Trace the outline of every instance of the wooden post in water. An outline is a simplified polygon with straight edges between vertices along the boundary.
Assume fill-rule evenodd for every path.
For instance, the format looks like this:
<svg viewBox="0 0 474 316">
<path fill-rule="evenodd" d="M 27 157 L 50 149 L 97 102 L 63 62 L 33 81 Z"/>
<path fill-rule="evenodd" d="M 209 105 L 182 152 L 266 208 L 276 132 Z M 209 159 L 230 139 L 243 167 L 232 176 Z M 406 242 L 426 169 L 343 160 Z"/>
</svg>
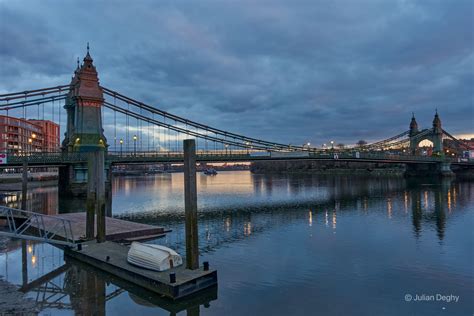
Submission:
<svg viewBox="0 0 474 316">
<path fill-rule="evenodd" d="M 199 268 L 198 230 L 197 221 L 197 199 L 196 176 L 196 156 L 195 139 L 188 139 L 183 141 L 184 155 L 184 168 L 185 214 L 185 224 L 186 246 L 186 268 L 193 270 Z"/>
<path fill-rule="evenodd" d="M 106 181 L 105 196 L 105 204 L 106 202 L 105 215 L 108 217 L 112 217 L 112 166 L 109 164 L 107 171 Z"/>
<path fill-rule="evenodd" d="M 25 286 L 28 282 L 28 266 L 27 247 L 26 240 L 22 240 L 21 242 L 22 248 L 22 285 Z"/>
<path fill-rule="evenodd" d="M 26 155 L 23 160 L 22 171 L 22 193 L 21 208 L 22 210 L 26 210 L 27 206 L 27 193 L 28 173 L 28 158 Z"/>
<path fill-rule="evenodd" d="M 104 178 L 105 170 L 105 152 L 102 150 L 95 152 L 96 160 L 96 197 L 97 223 L 97 242 L 106 242 L 106 214 L 105 207 L 106 203 L 105 198 L 105 176 Z"/>
<path fill-rule="evenodd" d="M 88 154 L 88 168 L 87 189 L 86 212 L 86 239 L 90 240 L 94 238 L 95 216 L 96 187 L 96 183 L 95 181 L 96 177 L 95 172 L 96 172 L 95 161 L 94 153 L 92 152 Z"/>
<path fill-rule="evenodd" d="M 94 237 L 95 215 L 97 215 L 97 242 L 104 242 L 106 233 L 105 220 L 105 190 L 104 167 L 104 150 L 98 150 L 93 152 L 89 153 L 88 162 L 88 181 L 87 188 L 88 186 L 86 207 L 87 211 L 86 220 L 86 239 L 93 239 Z"/>
</svg>

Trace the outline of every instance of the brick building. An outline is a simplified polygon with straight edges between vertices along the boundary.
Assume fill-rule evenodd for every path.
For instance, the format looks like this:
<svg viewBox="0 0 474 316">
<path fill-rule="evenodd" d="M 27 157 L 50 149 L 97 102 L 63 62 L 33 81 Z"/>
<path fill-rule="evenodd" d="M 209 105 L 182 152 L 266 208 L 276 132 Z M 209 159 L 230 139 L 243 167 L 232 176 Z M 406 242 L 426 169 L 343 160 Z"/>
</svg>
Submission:
<svg viewBox="0 0 474 316">
<path fill-rule="evenodd" d="M 44 152 L 55 152 L 59 151 L 60 142 L 59 141 L 59 125 L 51 121 L 35 120 L 24 120 L 24 119 L 0 115 L 0 153 L 12 153 L 17 154 L 21 153 Z"/>
</svg>

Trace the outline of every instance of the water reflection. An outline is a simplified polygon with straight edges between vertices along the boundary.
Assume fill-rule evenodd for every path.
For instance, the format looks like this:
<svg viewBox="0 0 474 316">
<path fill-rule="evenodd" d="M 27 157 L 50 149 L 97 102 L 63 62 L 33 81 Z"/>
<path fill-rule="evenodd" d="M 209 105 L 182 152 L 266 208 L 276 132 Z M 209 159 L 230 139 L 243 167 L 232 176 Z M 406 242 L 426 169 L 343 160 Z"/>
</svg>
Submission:
<svg viewBox="0 0 474 316">
<path fill-rule="evenodd" d="M 62 251 L 50 245 L 40 244 L 28 241 L 16 241 L 8 240 L 0 256 L 0 274 L 6 281 L 19 286 L 19 291 L 25 293 L 28 298 L 35 300 L 38 309 L 42 311 L 52 310 L 56 313 L 63 311 L 73 311 L 78 315 L 106 315 L 108 310 L 107 304 L 129 304 L 154 309 L 153 313 L 175 315 L 185 310 L 187 315 L 200 315 L 200 306 L 209 307 L 210 302 L 217 299 L 217 288 L 215 287 L 183 300 L 175 302 L 160 296 L 154 293 L 132 285 L 104 272 L 67 257 L 63 258 Z M 21 263 L 21 274 L 16 268 L 15 264 L 20 258 Z M 115 314 L 109 310 L 110 314 Z"/>
<path fill-rule="evenodd" d="M 262 304 L 273 314 L 284 314 L 284 307 L 278 304 L 282 292 L 303 308 L 315 307 L 291 293 L 300 293 L 299 288 L 337 306 L 339 302 L 330 299 L 337 296 L 341 288 L 349 288 L 352 294 L 346 301 L 357 300 L 358 307 L 370 288 L 380 288 L 390 280 L 393 301 L 380 297 L 380 306 L 402 307 L 403 299 L 397 296 L 408 288 L 420 287 L 420 291 L 433 288 L 433 283 L 442 276 L 442 283 L 468 297 L 469 291 L 461 286 L 472 279 L 472 256 L 466 259 L 466 253 L 472 250 L 472 244 L 465 238 L 472 216 L 472 204 L 474 200 L 474 184 L 469 182 L 391 179 L 366 179 L 346 177 L 324 177 L 309 175 L 253 175 L 248 172 L 223 172 L 215 177 L 198 176 L 199 208 L 199 242 L 201 255 L 219 270 L 219 300 L 213 303 L 217 296 L 216 290 L 200 301 L 187 306 L 171 305 L 157 297 L 124 284 L 109 275 L 68 260 L 64 262 L 61 250 L 42 244 L 0 241 L 0 272 L 8 281 L 21 287 L 31 297 L 37 299 L 43 310 L 72 311 L 78 314 L 174 314 L 195 313 L 240 315 L 262 312 Z M 164 174 L 142 177 L 116 177 L 113 183 L 113 212 L 116 217 L 168 227 L 172 232 L 153 242 L 166 245 L 184 254 L 184 224 L 182 174 Z M 78 201 L 57 198 L 57 187 L 32 189 L 30 205 L 52 213 L 78 211 L 83 209 Z M 2 201 L 9 206 L 20 205 L 21 195 L 11 192 Z M 382 308 L 360 314 L 384 314 Z"/>
</svg>

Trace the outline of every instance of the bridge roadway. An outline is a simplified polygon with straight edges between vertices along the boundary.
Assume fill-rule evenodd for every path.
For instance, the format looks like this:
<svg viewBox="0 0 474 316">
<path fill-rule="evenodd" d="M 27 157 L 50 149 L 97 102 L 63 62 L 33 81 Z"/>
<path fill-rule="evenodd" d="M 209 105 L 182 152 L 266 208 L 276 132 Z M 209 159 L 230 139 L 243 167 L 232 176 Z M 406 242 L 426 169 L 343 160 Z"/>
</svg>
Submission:
<svg viewBox="0 0 474 316">
<path fill-rule="evenodd" d="M 460 161 L 456 158 L 418 156 L 408 155 L 400 155 L 369 152 L 360 152 L 356 158 L 356 152 L 316 152 L 294 153 L 283 153 L 279 152 L 273 153 L 248 153 L 244 151 L 237 152 L 198 152 L 196 158 L 198 162 L 208 162 L 210 163 L 268 161 L 309 160 L 355 162 L 395 163 L 396 164 L 404 163 L 429 164 L 434 164 L 442 162 L 449 162 L 452 164 L 474 166 L 474 161 Z M 29 166 L 58 166 L 82 163 L 86 163 L 88 158 L 88 153 L 37 153 L 25 156 L 14 156 L 8 155 L 7 163 L 0 166 L 4 168 L 21 166 L 26 158 Z M 106 156 L 106 162 L 110 164 L 137 164 L 160 163 L 179 163 L 183 162 L 183 152 L 151 152 L 123 153 L 109 152 Z"/>
</svg>

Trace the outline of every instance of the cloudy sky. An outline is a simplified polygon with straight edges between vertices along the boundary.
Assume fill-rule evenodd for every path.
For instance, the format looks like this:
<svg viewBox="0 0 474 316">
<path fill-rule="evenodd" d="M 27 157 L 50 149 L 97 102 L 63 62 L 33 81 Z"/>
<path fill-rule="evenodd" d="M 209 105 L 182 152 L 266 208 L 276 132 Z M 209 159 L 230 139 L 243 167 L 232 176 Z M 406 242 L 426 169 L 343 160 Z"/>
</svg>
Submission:
<svg viewBox="0 0 474 316">
<path fill-rule="evenodd" d="M 408 129 L 411 113 L 415 111 L 420 127 L 429 127 L 437 107 L 445 129 L 457 135 L 474 134 L 474 5 L 471 0 L 373 1 L 332 0 L 302 1 L 14 1 L 0 0 L 0 93 L 18 91 L 69 83 L 78 57 L 84 57 L 86 44 L 90 42 L 92 56 L 97 67 L 102 85 L 159 108 L 215 127 L 263 139 L 294 144 L 310 141 L 317 145 L 330 140 L 351 144 L 360 139 L 375 140 L 389 137 Z"/>
</svg>

